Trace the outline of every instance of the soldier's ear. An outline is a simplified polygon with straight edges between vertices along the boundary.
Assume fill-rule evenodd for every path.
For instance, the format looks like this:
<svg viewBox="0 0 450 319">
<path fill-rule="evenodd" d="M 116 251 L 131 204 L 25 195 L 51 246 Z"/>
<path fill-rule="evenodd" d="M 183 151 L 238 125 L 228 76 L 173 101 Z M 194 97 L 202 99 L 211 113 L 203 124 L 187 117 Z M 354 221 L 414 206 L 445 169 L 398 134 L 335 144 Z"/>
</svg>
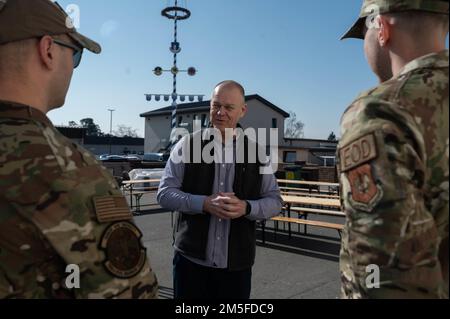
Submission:
<svg viewBox="0 0 450 319">
<path fill-rule="evenodd" d="M 388 44 L 391 37 L 392 30 L 392 26 L 387 18 L 380 15 L 376 18 L 377 20 L 377 25 L 379 26 L 378 31 L 378 40 L 381 47 L 384 47 Z"/>
<path fill-rule="evenodd" d="M 44 67 L 51 70 L 55 67 L 55 48 L 56 44 L 54 43 L 52 38 L 50 36 L 46 35 L 39 40 L 38 45 L 38 51 L 41 64 Z"/>
</svg>

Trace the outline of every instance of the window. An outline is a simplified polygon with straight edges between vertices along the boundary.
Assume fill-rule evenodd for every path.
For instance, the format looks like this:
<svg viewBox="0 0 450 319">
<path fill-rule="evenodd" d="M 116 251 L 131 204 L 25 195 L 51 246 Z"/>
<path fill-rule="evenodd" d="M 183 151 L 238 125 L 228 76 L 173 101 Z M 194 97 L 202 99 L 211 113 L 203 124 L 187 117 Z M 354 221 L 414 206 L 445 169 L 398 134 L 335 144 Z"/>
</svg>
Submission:
<svg viewBox="0 0 450 319">
<path fill-rule="evenodd" d="M 181 125 L 183 120 L 183 117 L 181 116 L 179 116 L 178 121 L 178 125 Z"/>
<path fill-rule="evenodd" d="M 276 118 L 273 118 L 272 121 L 272 128 L 278 128 L 278 123 Z"/>
<path fill-rule="evenodd" d="M 297 153 L 295 152 L 284 152 L 284 162 L 287 163 L 295 163 L 297 160 Z"/>
<path fill-rule="evenodd" d="M 207 116 L 206 114 L 202 114 L 201 121 L 202 127 L 207 127 Z"/>
<path fill-rule="evenodd" d="M 322 160 L 323 158 L 324 164 L 322 164 L 326 167 L 331 167 L 336 166 L 336 157 L 334 156 L 321 156 Z"/>
</svg>

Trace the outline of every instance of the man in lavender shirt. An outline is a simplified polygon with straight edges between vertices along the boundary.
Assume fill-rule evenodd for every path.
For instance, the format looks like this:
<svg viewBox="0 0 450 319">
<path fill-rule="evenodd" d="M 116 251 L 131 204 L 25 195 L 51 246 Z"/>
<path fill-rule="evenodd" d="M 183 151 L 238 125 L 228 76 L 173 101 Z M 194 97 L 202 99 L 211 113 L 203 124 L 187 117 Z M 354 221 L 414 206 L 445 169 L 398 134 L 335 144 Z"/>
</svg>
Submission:
<svg viewBox="0 0 450 319">
<path fill-rule="evenodd" d="M 238 82 L 226 81 L 216 85 L 211 101 L 210 122 L 219 138 L 201 140 L 199 148 L 195 149 L 195 138 L 205 138 L 205 131 L 199 131 L 183 138 L 173 149 L 160 184 L 157 198 L 161 206 L 178 213 L 174 229 L 174 299 L 249 299 L 251 291 L 251 277 L 256 248 L 256 221 L 266 220 L 280 213 L 282 202 L 277 182 L 273 173 L 263 172 L 263 167 L 270 165 L 266 156 L 252 161 L 251 151 L 262 146 L 244 135 L 238 123 L 246 114 L 247 108 L 244 89 Z M 213 160 L 209 161 L 203 156 L 197 163 L 194 158 L 200 154 L 212 155 L 208 149 L 209 145 L 214 145 Z M 178 160 L 182 156 L 184 160 Z"/>
</svg>

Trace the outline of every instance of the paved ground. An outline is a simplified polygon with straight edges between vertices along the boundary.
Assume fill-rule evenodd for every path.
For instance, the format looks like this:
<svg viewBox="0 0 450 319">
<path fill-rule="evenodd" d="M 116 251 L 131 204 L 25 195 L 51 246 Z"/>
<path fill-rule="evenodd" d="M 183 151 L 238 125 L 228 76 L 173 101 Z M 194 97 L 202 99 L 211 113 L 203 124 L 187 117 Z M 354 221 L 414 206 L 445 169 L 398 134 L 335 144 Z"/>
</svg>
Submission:
<svg viewBox="0 0 450 319">
<path fill-rule="evenodd" d="M 272 223 L 268 223 L 266 230 L 266 245 L 262 244 L 262 231 L 258 229 L 258 241 L 256 263 L 253 269 L 252 299 L 333 299 L 339 296 L 339 280 L 338 265 L 340 242 L 337 231 L 318 228 L 308 227 L 308 235 L 303 235 L 303 225 L 299 234 L 297 226 L 293 226 L 294 236 L 289 240 L 287 232 L 279 231 L 275 239 Z M 173 294 L 172 275 L 172 258 L 173 254 L 172 241 L 171 213 L 160 210 L 147 211 L 141 216 L 136 217 L 136 222 L 143 232 L 144 242 L 153 268 L 157 275 L 159 281 L 161 298 L 172 298 Z M 333 222 L 342 222 L 342 218 L 323 217 L 315 219 Z M 143 203 L 154 202 L 154 198 L 144 199 Z"/>
</svg>

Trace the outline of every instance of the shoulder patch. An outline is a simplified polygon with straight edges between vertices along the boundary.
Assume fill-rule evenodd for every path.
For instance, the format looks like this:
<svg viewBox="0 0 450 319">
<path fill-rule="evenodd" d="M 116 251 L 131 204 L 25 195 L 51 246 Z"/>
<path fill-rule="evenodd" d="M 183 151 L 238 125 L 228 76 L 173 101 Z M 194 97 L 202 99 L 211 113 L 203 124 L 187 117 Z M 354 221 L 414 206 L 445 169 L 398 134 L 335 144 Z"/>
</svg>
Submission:
<svg viewBox="0 0 450 319">
<path fill-rule="evenodd" d="M 346 172 L 352 169 L 370 161 L 377 158 L 378 154 L 374 134 L 370 133 L 345 146 L 341 148 L 339 152 L 341 167 L 341 172 Z"/>
<path fill-rule="evenodd" d="M 372 168 L 369 164 L 365 164 L 351 170 L 347 173 L 347 177 L 349 181 L 351 189 L 351 199 L 350 201 L 353 207 L 369 212 L 372 211 L 382 197 L 383 195 L 383 191 L 376 183 L 373 176 L 372 172 Z"/>
<path fill-rule="evenodd" d="M 141 242 L 142 234 L 136 226 L 128 222 L 120 222 L 112 225 L 106 229 L 102 237 L 100 245 L 101 249 L 106 253 L 106 261 L 103 263 L 106 270 L 116 277 L 126 279 L 134 277 L 141 271 L 145 264 L 146 258 L 146 251 Z"/>
<path fill-rule="evenodd" d="M 132 214 L 129 207 L 127 202 L 124 196 L 119 195 L 117 196 L 112 196 L 94 197 L 94 203 L 95 211 L 97 219 L 100 223 L 108 223 L 118 221 L 124 221 L 132 219 Z"/>
</svg>

